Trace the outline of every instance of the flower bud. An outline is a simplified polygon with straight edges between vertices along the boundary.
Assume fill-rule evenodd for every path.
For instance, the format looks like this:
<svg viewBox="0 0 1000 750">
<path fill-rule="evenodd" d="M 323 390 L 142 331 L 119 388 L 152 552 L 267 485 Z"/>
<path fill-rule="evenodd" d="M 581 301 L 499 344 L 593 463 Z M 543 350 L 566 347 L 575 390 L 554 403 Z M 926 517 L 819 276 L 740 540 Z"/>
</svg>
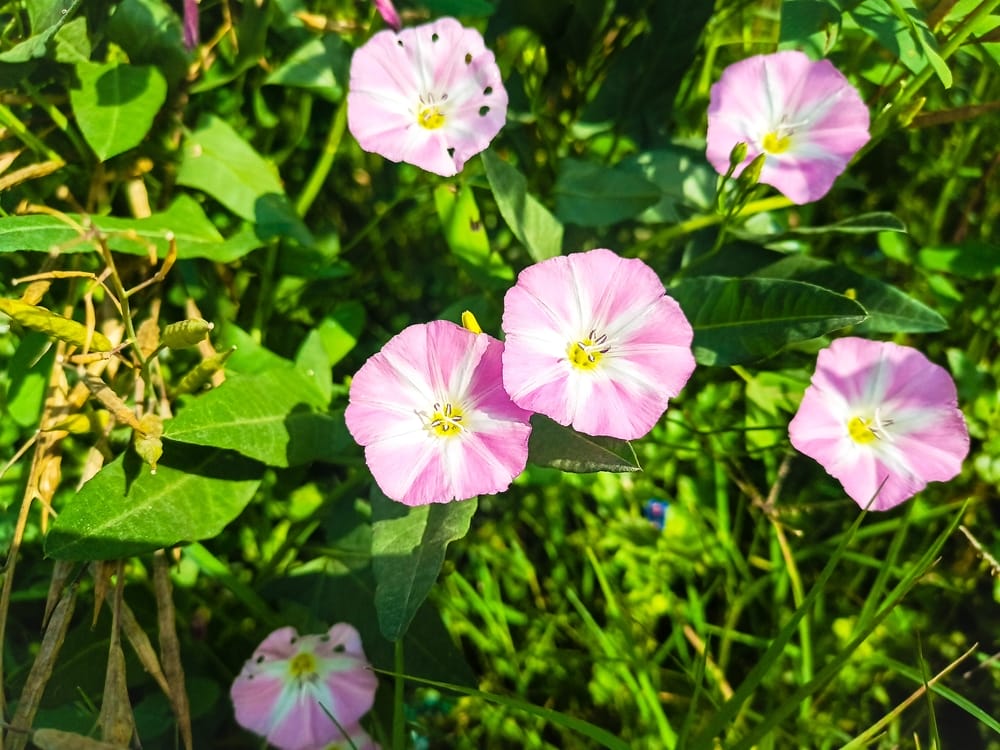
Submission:
<svg viewBox="0 0 1000 750">
<path fill-rule="evenodd" d="M 732 169 L 734 169 L 742 163 L 746 159 L 748 151 L 748 143 L 740 141 L 734 146 L 729 156 L 729 162 Z"/>
<path fill-rule="evenodd" d="M 214 327 L 214 325 L 200 318 L 192 318 L 167 325 L 163 331 L 160 339 L 161 345 L 173 349 L 184 348 L 194 346 L 201 342 Z"/>
</svg>

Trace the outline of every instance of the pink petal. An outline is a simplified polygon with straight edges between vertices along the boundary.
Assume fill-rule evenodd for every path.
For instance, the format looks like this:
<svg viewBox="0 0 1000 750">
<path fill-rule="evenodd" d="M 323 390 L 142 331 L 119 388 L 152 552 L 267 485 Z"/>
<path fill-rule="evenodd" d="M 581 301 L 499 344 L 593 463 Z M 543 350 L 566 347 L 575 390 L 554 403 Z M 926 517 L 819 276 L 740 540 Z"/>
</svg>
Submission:
<svg viewBox="0 0 1000 750">
<path fill-rule="evenodd" d="M 385 23 L 394 30 L 399 31 L 402 25 L 402 21 L 391 0 L 373 0 L 373 4 Z"/>
<path fill-rule="evenodd" d="M 690 347 L 693 331 L 678 304 L 667 296 L 657 274 L 639 259 L 624 259 L 603 248 L 587 252 L 553 258 L 524 269 L 505 297 L 503 323 L 506 339 L 503 361 L 503 382 L 514 403 L 587 433 L 633 439 L 648 433 L 666 409 L 670 398 L 679 392 L 695 367 Z M 607 348 L 597 369 L 586 373 L 573 366 L 566 353 L 573 342 L 589 339 L 591 334 L 607 336 Z"/>
<path fill-rule="evenodd" d="M 233 703 L 236 721 L 243 727 L 265 737 L 279 718 L 277 712 L 285 684 L 280 678 L 264 675 L 259 675 L 245 669 L 238 676 L 231 687 L 230 696 Z"/>
<path fill-rule="evenodd" d="M 788 429 L 792 445 L 821 464 L 830 475 L 840 480 L 847 494 L 863 508 L 882 486 L 872 508 L 879 511 L 896 506 L 924 488 L 929 481 L 947 481 L 958 474 L 969 449 L 969 438 L 963 415 L 958 411 L 955 384 L 948 373 L 916 350 L 889 342 L 876 342 L 854 337 L 840 338 L 819 353 L 816 372 Z M 865 444 L 856 443 L 848 434 L 847 423 L 854 416 L 875 414 L 885 421 L 880 438 Z"/>
<path fill-rule="evenodd" d="M 493 53 L 487 49 L 478 31 L 463 27 L 453 18 L 443 18 L 428 24 L 398 32 L 384 31 L 376 34 L 353 55 L 351 66 L 348 100 L 348 127 L 363 149 L 377 153 L 393 161 L 404 161 L 443 176 L 452 176 L 462 169 L 466 160 L 486 148 L 505 123 L 508 100 Z M 418 125 L 417 113 L 426 104 L 435 103 L 444 117 L 444 124 L 434 130 Z"/>
<path fill-rule="evenodd" d="M 502 343 L 485 334 L 475 334 L 447 321 L 437 321 L 408 327 L 390 341 L 362 367 L 352 380 L 349 403 L 345 416 L 350 432 L 365 449 L 366 461 L 379 487 L 389 498 L 411 505 L 450 501 L 503 491 L 525 467 L 531 414 L 516 406 L 502 389 L 501 368 Z M 462 433 L 441 438 L 426 426 L 428 417 L 440 403 L 453 403 L 462 410 Z"/>
<path fill-rule="evenodd" d="M 242 726 L 266 737 L 271 744 L 283 750 L 308 750 L 344 738 L 337 725 L 355 726 L 372 707 L 378 682 L 365 657 L 358 630 L 345 623 L 333 625 L 327 634 L 299 636 L 293 627 L 284 627 L 270 634 L 247 662 L 231 688 L 236 719 Z M 308 677 L 297 677 L 291 671 L 290 660 L 303 653 L 313 654 L 316 670 Z"/>
<path fill-rule="evenodd" d="M 779 154 L 768 153 L 759 182 L 772 185 L 798 204 L 814 201 L 826 194 L 857 152 L 869 139 L 869 113 L 858 92 L 828 60 L 813 61 L 799 51 L 783 51 L 774 54 L 751 57 L 729 66 L 712 88 L 708 113 L 707 158 L 720 174 L 728 171 L 730 151 L 739 142 L 747 143 L 747 157 L 734 173 L 738 176 L 750 161 L 762 152 L 762 140 L 766 134 L 780 130 L 790 134 L 789 150 Z"/>
</svg>

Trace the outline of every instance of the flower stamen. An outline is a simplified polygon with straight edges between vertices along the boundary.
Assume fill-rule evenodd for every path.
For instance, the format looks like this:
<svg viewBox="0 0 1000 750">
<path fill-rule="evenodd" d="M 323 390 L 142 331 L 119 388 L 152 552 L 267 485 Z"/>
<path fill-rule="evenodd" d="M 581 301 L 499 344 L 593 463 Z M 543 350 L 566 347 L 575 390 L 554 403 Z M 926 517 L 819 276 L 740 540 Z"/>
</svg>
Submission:
<svg viewBox="0 0 1000 750">
<path fill-rule="evenodd" d="M 857 416 L 852 417 L 847 424 L 848 434 L 856 443 L 864 445 L 877 440 L 886 440 L 891 442 L 892 438 L 886 428 L 893 424 L 893 419 L 881 419 L 880 408 L 876 408 L 872 417 L 868 418 Z"/>
<path fill-rule="evenodd" d="M 430 418 L 428 426 L 431 431 L 439 437 L 451 437 L 459 434 L 465 429 L 462 424 L 463 418 L 461 410 L 450 403 L 446 403 L 442 409 L 441 403 L 434 403 L 434 412 Z"/>
<path fill-rule="evenodd" d="M 443 126 L 446 118 L 437 105 L 422 105 L 418 111 L 417 116 L 417 121 L 420 126 L 429 130 L 434 130 Z"/>
<path fill-rule="evenodd" d="M 290 677 L 302 681 L 306 681 L 314 679 L 318 674 L 316 659 L 314 655 L 308 652 L 300 652 L 290 659 L 288 666 L 288 670 Z"/>
<path fill-rule="evenodd" d="M 571 364 L 579 369 L 587 371 L 595 369 L 603 356 L 610 351 L 610 347 L 603 346 L 607 341 L 607 334 L 602 334 L 598 337 L 595 330 L 591 330 L 588 337 L 569 344 L 567 348 L 567 357 Z"/>
</svg>

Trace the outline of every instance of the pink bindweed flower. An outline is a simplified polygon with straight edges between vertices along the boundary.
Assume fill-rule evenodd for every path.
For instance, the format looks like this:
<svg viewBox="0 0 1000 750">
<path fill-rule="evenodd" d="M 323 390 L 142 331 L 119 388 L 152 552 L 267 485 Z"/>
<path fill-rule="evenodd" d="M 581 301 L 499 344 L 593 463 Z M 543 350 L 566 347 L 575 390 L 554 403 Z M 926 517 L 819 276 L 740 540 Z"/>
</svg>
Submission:
<svg viewBox="0 0 1000 750">
<path fill-rule="evenodd" d="M 408 326 L 365 363 L 352 380 L 345 418 L 350 432 L 365 449 L 366 461 L 379 487 L 387 497 L 411 506 L 471 498 L 476 495 L 497 493 L 506 489 L 526 465 L 530 431 L 529 414 L 510 401 L 501 381 L 501 342 L 487 335 L 474 333 L 445 320 Z"/>
<path fill-rule="evenodd" d="M 402 25 L 400 17 L 391 0 L 373 0 L 373 4 L 385 23 L 391 28 L 398 32 Z"/>
<path fill-rule="evenodd" d="M 766 155 L 759 181 L 771 185 L 797 204 L 812 202 L 825 195 L 856 153 L 869 139 L 869 112 L 858 92 L 828 60 L 814 61 L 800 51 L 782 51 L 772 54 L 751 57 L 728 66 L 711 90 L 708 113 L 707 158 L 722 175 L 729 169 L 732 149 L 740 142 L 747 144 L 747 156 L 736 169 L 736 176 L 760 153 Z"/>
<path fill-rule="evenodd" d="M 524 269 L 505 297 L 502 327 L 506 336 L 503 364 L 504 385 L 516 405 L 545 415 L 586 434 L 635 439 L 649 432 L 667 408 L 669 399 L 681 390 L 696 366 L 691 350 L 693 330 L 677 302 L 667 295 L 657 274 L 640 259 L 624 259 L 604 248 L 552 258 Z"/>
<path fill-rule="evenodd" d="M 378 681 L 366 660 L 358 631 L 348 623 L 338 623 L 325 634 L 300 636 L 293 627 L 283 627 L 268 635 L 244 666 L 230 689 L 237 722 L 242 726 L 265 737 L 269 743 L 282 750 L 322 750 L 329 747 L 350 747 L 344 732 L 361 748 L 360 741 L 375 745 L 359 726 L 359 721 L 372 707 Z"/>
<path fill-rule="evenodd" d="M 486 148 L 505 123 L 508 99 L 492 52 L 486 49 L 482 36 L 474 29 L 466 28 L 453 18 L 442 18 L 434 22 L 397 32 L 385 30 L 377 33 L 354 53 L 351 64 L 348 100 L 348 127 L 364 150 L 377 153 L 394 162 L 406 162 L 442 176 L 451 176 L 461 171 L 466 161 Z"/>
<path fill-rule="evenodd" d="M 183 42 L 186 49 L 190 51 L 199 45 L 199 10 L 198 6 L 199 0 L 184 0 L 183 7 Z"/>
<path fill-rule="evenodd" d="M 929 481 L 947 481 L 958 474 L 969 449 L 969 437 L 963 415 L 957 407 L 957 389 L 948 372 L 911 347 L 847 336 L 837 340 L 819 352 L 816 370 L 788 430 L 793 447 L 819 462 L 829 474 L 840 481 L 848 495 L 863 508 L 873 499 L 870 509 L 887 511 L 922 490 Z"/>
</svg>

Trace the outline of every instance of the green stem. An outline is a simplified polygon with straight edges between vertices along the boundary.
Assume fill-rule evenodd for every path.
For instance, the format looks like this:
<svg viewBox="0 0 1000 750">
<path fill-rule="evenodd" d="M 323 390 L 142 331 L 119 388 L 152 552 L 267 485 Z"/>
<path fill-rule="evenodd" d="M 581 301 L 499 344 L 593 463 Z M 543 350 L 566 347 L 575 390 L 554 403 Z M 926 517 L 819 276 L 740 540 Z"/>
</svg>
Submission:
<svg viewBox="0 0 1000 750">
<path fill-rule="evenodd" d="M 65 162 L 61 156 L 33 134 L 28 128 L 6 105 L 0 104 L 0 122 L 7 127 L 25 144 L 51 161 Z"/>
<path fill-rule="evenodd" d="M 376 211 L 373 216 L 365 226 L 353 235 L 349 241 L 341 248 L 341 254 L 346 254 L 355 247 L 369 235 L 389 214 L 390 210 L 399 204 L 414 197 L 418 191 L 397 194 L 388 204 L 383 207 L 381 211 Z"/>
<path fill-rule="evenodd" d="M 791 200 L 782 195 L 777 195 L 747 203 L 741 210 L 731 217 L 725 214 L 714 214 L 698 216 L 665 228 L 646 241 L 638 244 L 638 249 L 644 249 L 648 247 L 659 247 L 664 243 L 702 229 L 720 224 L 730 219 L 738 219 L 764 212 L 784 208 L 794 204 Z"/>
<path fill-rule="evenodd" d="M 34 87 L 28 81 L 24 80 L 20 84 L 25 91 L 32 96 L 34 105 L 42 109 L 56 125 L 68 138 L 77 152 L 85 161 L 92 158 L 92 151 L 81 139 L 70 123 L 65 114 L 54 105 Z"/>
<path fill-rule="evenodd" d="M 274 279 L 278 253 L 278 240 L 272 240 L 266 248 L 264 258 L 264 268 L 260 276 L 260 287 L 258 301 L 254 311 L 253 321 L 250 333 L 255 342 L 263 344 L 264 336 L 264 328 L 270 315 L 272 304 L 271 295 L 274 284 Z"/>
<path fill-rule="evenodd" d="M 892 102 L 879 116 L 871 128 L 872 138 L 859 153 L 864 153 L 888 128 L 891 122 L 934 74 L 933 66 L 928 64 L 906 84 Z M 967 15 L 952 31 L 940 54 L 942 60 L 948 60 L 971 35 L 978 21 L 992 13 L 1000 4 L 1000 0 L 983 0 L 978 7 Z"/>
<path fill-rule="evenodd" d="M 149 368 L 151 358 L 144 357 L 135 331 L 128 299 L 128 295 L 119 276 L 113 257 L 107 243 L 103 237 L 98 237 L 97 243 L 105 263 L 110 271 L 110 278 L 112 287 L 119 301 L 121 307 L 122 319 L 128 341 L 140 366 L 140 373 L 148 392 L 153 392 L 152 383 Z"/>
<path fill-rule="evenodd" d="M 792 588 L 793 600 L 797 609 L 803 606 L 805 596 L 801 578 L 798 571 L 795 559 L 781 525 L 776 522 L 771 522 L 785 563 L 788 577 Z M 800 642 L 801 663 L 801 684 L 808 684 L 814 677 L 812 640 L 811 633 L 811 618 L 808 614 L 800 620 L 798 626 Z M 811 711 L 811 697 L 805 697 L 802 702 L 800 708 L 800 716 L 806 719 Z"/>
<path fill-rule="evenodd" d="M 295 204 L 296 211 L 300 217 L 305 217 L 327 178 L 346 127 L 347 115 L 346 98 L 335 112 L 331 122 L 324 148 L 319 158 Z"/>
<path fill-rule="evenodd" d="M 393 750 L 404 750 L 405 744 L 404 689 L 405 685 L 403 639 L 399 638 L 395 642 L 394 665 L 395 679 L 394 688 L 393 733 L 392 746 Z"/>
</svg>

